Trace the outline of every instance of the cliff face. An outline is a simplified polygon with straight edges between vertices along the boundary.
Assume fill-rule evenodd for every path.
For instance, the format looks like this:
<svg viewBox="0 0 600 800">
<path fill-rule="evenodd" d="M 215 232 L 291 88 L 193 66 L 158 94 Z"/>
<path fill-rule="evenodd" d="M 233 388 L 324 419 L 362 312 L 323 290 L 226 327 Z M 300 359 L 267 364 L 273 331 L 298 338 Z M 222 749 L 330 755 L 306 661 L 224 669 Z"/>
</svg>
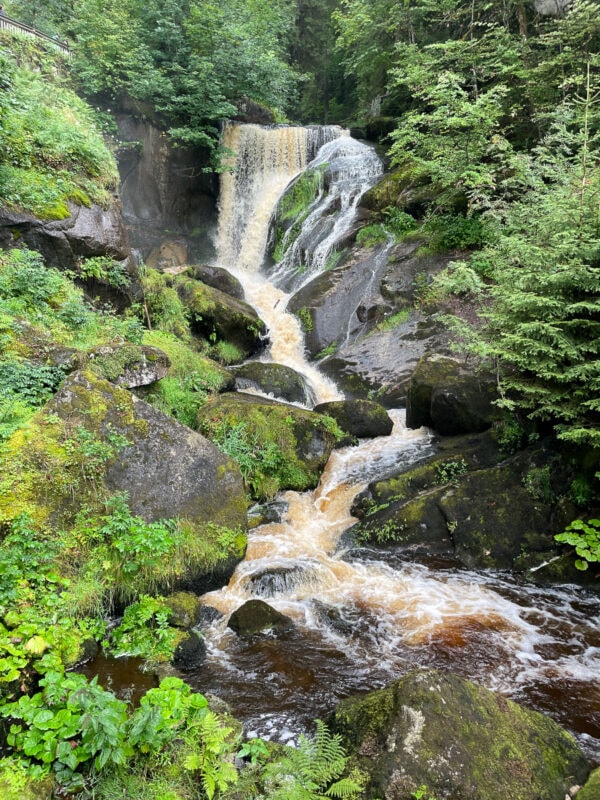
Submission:
<svg viewBox="0 0 600 800">
<path fill-rule="evenodd" d="M 203 171 L 207 166 L 204 156 L 200 150 L 174 146 L 156 125 L 125 112 L 120 112 L 116 116 L 121 144 L 119 155 L 119 169 L 121 177 L 121 200 L 123 208 L 123 218 L 132 246 L 149 266 L 173 266 L 192 261 L 207 261 L 213 254 L 210 232 L 215 227 L 218 187 L 217 175 Z"/>
</svg>

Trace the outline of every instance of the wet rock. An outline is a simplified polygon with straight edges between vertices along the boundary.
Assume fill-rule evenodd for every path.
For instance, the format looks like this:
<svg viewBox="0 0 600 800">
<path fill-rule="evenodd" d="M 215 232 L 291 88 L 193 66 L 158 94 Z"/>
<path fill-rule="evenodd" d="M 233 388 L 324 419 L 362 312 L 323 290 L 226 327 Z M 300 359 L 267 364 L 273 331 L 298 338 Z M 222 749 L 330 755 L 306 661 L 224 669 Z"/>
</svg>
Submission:
<svg viewBox="0 0 600 800">
<path fill-rule="evenodd" d="M 177 669 L 184 672 L 193 670 L 200 666 L 206 657 L 206 646 L 200 634 L 194 631 L 188 631 L 176 647 L 172 661 L 173 666 Z"/>
<path fill-rule="evenodd" d="M 510 797 L 522 800 L 563 800 L 571 785 L 585 780 L 589 771 L 587 761 L 572 736 L 545 715 L 528 710 L 498 694 L 456 676 L 426 669 L 410 673 L 387 687 L 360 697 L 342 701 L 328 721 L 332 730 L 340 735 L 350 757 L 349 768 L 357 767 L 368 776 L 367 798 L 384 797 L 388 800 L 409 800 L 425 785 L 430 795 L 449 800 L 497 800 Z"/>
<path fill-rule="evenodd" d="M 244 300 L 244 290 L 240 281 L 225 269 L 220 267 L 207 265 L 194 265 L 187 268 L 187 274 L 191 277 L 211 287 L 240 300 Z"/>
<path fill-rule="evenodd" d="M 246 589 L 252 595 L 260 597 L 273 597 L 279 594 L 288 594 L 299 587 L 315 582 L 317 575 L 317 570 L 309 564 L 292 564 L 290 565 L 277 565 L 250 576 L 246 582 Z"/>
<path fill-rule="evenodd" d="M 413 373 L 408 387 L 406 423 L 408 427 L 417 428 L 426 425 L 445 435 L 484 431 L 491 426 L 496 410 L 492 404 L 497 398 L 497 392 L 494 380 L 488 375 L 478 375 L 468 369 L 456 359 L 436 354 L 426 354 L 418 363 Z"/>
<path fill-rule="evenodd" d="M 218 176 L 203 171 L 207 155 L 198 148 L 175 145 L 145 107 L 142 112 L 132 103 L 132 108 L 122 99 L 122 109 L 115 115 L 121 142 L 118 152 L 119 171 L 121 178 L 120 196 L 123 207 L 123 218 L 130 242 L 146 263 L 152 255 L 162 267 L 191 263 L 190 259 L 208 261 L 215 255 L 210 232 L 215 229 L 217 214 Z"/>
<path fill-rule="evenodd" d="M 272 110 L 266 106 L 245 96 L 236 101 L 237 113 L 233 118 L 237 120 L 248 124 L 267 125 L 272 125 L 276 123 L 276 119 Z"/>
<path fill-rule="evenodd" d="M 269 503 L 261 504 L 257 504 L 251 507 L 248 512 L 249 522 L 249 527 L 253 528 L 266 523 L 281 523 L 290 506 L 288 502 L 280 500 Z"/>
<path fill-rule="evenodd" d="M 411 310 L 406 318 L 391 329 L 375 329 L 356 341 L 338 348 L 334 357 L 326 359 L 321 365 L 322 371 L 334 379 L 349 398 L 370 398 L 375 396 L 379 402 L 387 408 L 395 408 L 404 406 L 411 376 L 420 358 L 430 350 L 443 351 L 447 348 L 448 336 L 438 317 Z"/>
<path fill-rule="evenodd" d="M 254 634 L 269 630 L 279 633 L 285 633 L 294 630 L 295 626 L 291 618 L 279 612 L 261 600 L 254 599 L 248 601 L 232 613 L 227 626 L 239 634 Z"/>
<path fill-rule="evenodd" d="M 202 631 L 208 628 L 215 621 L 220 619 L 225 615 L 217 609 L 211 606 L 203 604 L 199 610 L 199 619 L 197 623 L 197 628 Z"/>
<path fill-rule="evenodd" d="M 334 418 L 342 430 L 353 436 L 360 438 L 374 438 L 380 436 L 387 436 L 391 434 L 393 426 L 393 422 L 384 407 L 374 401 L 357 399 L 358 400 L 329 401 L 315 406 L 314 411 L 325 414 Z"/>
<path fill-rule="evenodd" d="M 171 612 L 171 616 L 168 623 L 176 628 L 189 629 L 200 623 L 202 611 L 205 607 L 198 596 L 190 592 L 182 592 L 184 591 L 171 594 L 165 597 L 165 602 Z"/>
<path fill-rule="evenodd" d="M 291 403 L 300 403 L 306 405 L 312 405 L 314 401 L 314 394 L 303 375 L 291 368 L 281 364 L 253 361 L 231 369 L 235 378 L 235 385 L 237 390 L 242 391 L 249 388 L 256 389 Z"/>
<path fill-rule="evenodd" d="M 239 362 L 263 350 L 268 341 L 266 326 L 252 307 L 245 302 L 193 279 L 181 275 L 174 278 L 174 285 L 183 303 L 189 311 L 192 330 L 197 334 L 214 343 L 224 341 L 237 347 L 240 353 Z"/>
<path fill-rule="evenodd" d="M 365 320 L 368 315 L 365 309 L 369 306 L 379 305 L 382 301 L 377 291 L 375 299 L 368 300 L 377 286 L 377 275 L 386 267 L 385 246 L 366 251 L 362 249 L 357 250 L 353 258 L 340 267 L 321 273 L 293 295 L 288 304 L 288 310 L 297 315 L 304 329 L 306 347 L 312 357 L 318 358 L 341 346 L 348 341 L 352 341 L 367 330 Z"/>
<path fill-rule="evenodd" d="M 116 384 L 129 389 L 149 385 L 166 376 L 170 366 L 169 357 L 161 350 L 152 346 L 124 344 L 125 345 L 104 345 L 88 352 L 85 358 L 85 366 L 99 376 Z"/>
<path fill-rule="evenodd" d="M 356 629 L 360 616 L 356 611 L 354 613 L 349 609 L 336 606 L 314 599 L 311 604 L 315 611 L 320 621 L 337 633 L 347 637 L 352 635 Z"/>
</svg>

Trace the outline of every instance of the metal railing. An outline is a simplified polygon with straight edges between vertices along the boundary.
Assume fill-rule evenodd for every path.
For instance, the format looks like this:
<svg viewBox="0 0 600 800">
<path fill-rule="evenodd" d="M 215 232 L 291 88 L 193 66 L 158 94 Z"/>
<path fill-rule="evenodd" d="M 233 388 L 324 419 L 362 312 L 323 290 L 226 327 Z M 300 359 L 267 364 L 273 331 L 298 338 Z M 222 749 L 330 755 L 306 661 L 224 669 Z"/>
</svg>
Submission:
<svg viewBox="0 0 600 800">
<path fill-rule="evenodd" d="M 4 14 L 0 14 L 0 31 L 5 30 L 14 33 L 23 33 L 27 35 L 43 39 L 68 56 L 71 56 L 71 50 L 67 44 L 32 27 L 19 22 L 9 17 Z"/>
</svg>

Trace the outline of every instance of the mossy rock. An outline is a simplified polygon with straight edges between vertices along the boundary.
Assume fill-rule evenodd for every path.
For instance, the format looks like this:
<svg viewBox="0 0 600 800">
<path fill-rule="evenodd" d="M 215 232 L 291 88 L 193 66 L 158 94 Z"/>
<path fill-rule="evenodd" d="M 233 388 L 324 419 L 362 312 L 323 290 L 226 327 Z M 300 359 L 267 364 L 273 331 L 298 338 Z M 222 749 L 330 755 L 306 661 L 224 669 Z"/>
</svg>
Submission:
<svg viewBox="0 0 600 800">
<path fill-rule="evenodd" d="M 431 427 L 439 433 L 446 435 L 483 431 L 490 427 L 496 414 L 493 404 L 498 395 L 493 379 L 488 376 L 480 376 L 467 369 L 456 359 L 445 356 L 426 354 L 419 361 L 412 375 L 408 388 L 406 404 L 406 425 L 411 428 L 417 428 L 425 425 Z"/>
<path fill-rule="evenodd" d="M 209 566 L 216 569 L 232 559 L 237 562 L 244 553 L 246 522 L 246 501 L 241 474 L 237 465 L 206 439 L 135 397 L 128 391 L 100 378 L 93 373 L 80 371 L 69 376 L 56 396 L 31 419 L 27 427 L 16 432 L 6 444 L 6 465 L 0 481 L 0 520 L 10 521 L 26 511 L 38 525 L 69 526 L 83 506 L 104 514 L 105 500 L 114 492 L 128 492 L 130 510 L 148 522 L 164 518 L 180 518 L 188 527 L 191 534 L 209 540 L 222 538 L 220 530 L 240 531 L 241 543 L 232 535 L 226 554 L 218 557 L 218 563 Z"/>
<path fill-rule="evenodd" d="M 250 635 L 269 630 L 279 634 L 293 631 L 295 626 L 290 617 L 279 612 L 264 601 L 257 599 L 253 599 L 246 602 L 231 614 L 228 624 L 229 628 L 241 635 Z"/>
<path fill-rule="evenodd" d="M 50 776 L 39 780 L 34 780 L 29 778 L 24 775 L 22 770 L 18 768 L 12 769 L 10 763 L 4 763 L 7 764 L 0 769 L 0 797 L 4 800 L 53 800 L 56 787 L 54 779 Z"/>
<path fill-rule="evenodd" d="M 175 627 L 186 629 L 192 628 L 201 620 L 203 605 L 199 597 L 195 594 L 181 591 L 172 594 L 165 597 L 165 602 L 171 611 L 171 616 L 169 620 L 169 624 Z"/>
<path fill-rule="evenodd" d="M 189 312 L 192 331 L 212 343 L 226 342 L 238 348 L 241 354 L 240 361 L 262 351 L 268 342 L 266 325 L 259 317 L 255 310 L 247 303 L 199 281 L 183 276 L 177 276 L 173 283 L 181 300 Z"/>
<path fill-rule="evenodd" d="M 600 800 L 600 767 L 592 772 L 587 781 L 577 794 L 577 800 Z"/>
<path fill-rule="evenodd" d="M 206 646 L 202 637 L 200 634 L 192 630 L 185 633 L 177 645 L 174 652 L 172 663 L 175 668 L 184 672 L 190 671 L 199 667 L 206 658 Z"/>
<path fill-rule="evenodd" d="M 224 268 L 210 265 L 191 265 L 187 271 L 187 275 L 219 291 L 238 299 L 244 300 L 244 290 L 240 281 Z"/>
<path fill-rule="evenodd" d="M 564 800 L 570 787 L 585 780 L 589 771 L 587 760 L 572 736 L 547 716 L 524 708 L 498 694 L 455 676 L 428 669 L 410 673 L 387 687 L 360 697 L 342 701 L 328 721 L 333 731 L 339 734 L 350 756 L 349 768 L 357 767 L 370 778 L 364 797 L 369 798 L 384 797 L 388 800 L 411 800 L 423 785 L 431 796 L 446 800 Z"/>
<path fill-rule="evenodd" d="M 430 182 L 428 177 L 420 174 L 418 169 L 412 163 L 407 163 L 387 174 L 361 197 L 361 206 L 372 211 L 380 212 L 389 207 L 396 207 L 413 214 L 421 214 L 439 193 L 439 189 Z"/>
<path fill-rule="evenodd" d="M 289 402 L 310 405 L 314 402 L 314 393 L 303 376 L 295 370 L 285 365 L 274 363 L 265 363 L 258 361 L 252 361 L 231 369 L 235 379 L 235 388 L 241 391 L 250 388 L 257 389 L 276 398 Z"/>
<path fill-rule="evenodd" d="M 198 428 L 204 435 L 224 445 L 234 437 L 239 454 L 245 465 L 247 486 L 256 499 L 271 498 L 278 490 L 287 489 L 302 491 L 315 487 L 332 450 L 341 434 L 334 420 L 319 414 L 272 400 L 238 392 L 222 394 L 211 399 L 199 410 L 197 420 Z"/>
<path fill-rule="evenodd" d="M 160 349 L 146 345 L 122 344 L 124 345 L 106 345 L 95 348 L 87 353 L 84 366 L 99 376 L 119 386 L 129 389 L 149 385 L 158 381 L 167 375 L 170 365 L 169 357 Z"/>
<path fill-rule="evenodd" d="M 333 401 L 318 404 L 313 410 L 317 412 L 326 414 L 334 418 L 342 430 L 349 434 L 358 438 L 374 438 L 380 436 L 387 436 L 391 434 L 393 427 L 393 422 L 385 408 L 376 402 L 362 399 Z"/>
</svg>

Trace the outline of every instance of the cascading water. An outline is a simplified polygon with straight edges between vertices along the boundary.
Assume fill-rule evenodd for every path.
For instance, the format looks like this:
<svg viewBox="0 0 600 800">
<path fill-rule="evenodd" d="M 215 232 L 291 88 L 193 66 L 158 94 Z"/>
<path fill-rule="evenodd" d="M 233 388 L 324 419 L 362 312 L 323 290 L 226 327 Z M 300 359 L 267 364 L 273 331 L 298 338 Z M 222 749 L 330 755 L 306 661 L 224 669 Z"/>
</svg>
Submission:
<svg viewBox="0 0 600 800">
<path fill-rule="evenodd" d="M 600 632 L 597 626 L 600 600 L 576 587 L 536 588 L 506 576 L 464 571 L 449 563 L 414 564 L 377 551 L 364 551 L 360 558 L 348 558 L 336 550 L 339 535 L 353 522 L 349 512 L 353 498 L 368 482 L 430 454 L 432 447 L 428 431 L 406 431 L 401 412 L 394 412 L 394 434 L 334 452 L 318 487 L 313 493 L 284 493 L 288 509 L 282 522 L 263 525 L 251 532 L 245 561 L 239 565 L 228 587 L 205 596 L 204 601 L 224 614 L 205 631 L 209 657 L 201 669 L 187 678 L 197 689 L 224 697 L 247 726 L 248 733 L 286 741 L 331 709 L 339 698 L 381 686 L 415 666 L 436 666 L 458 673 L 549 713 L 578 734 L 581 743 L 595 761 L 600 761 Z M 338 391 L 306 363 L 303 355 L 302 334 L 294 318 L 284 312 L 288 296 L 260 274 L 269 219 L 281 191 L 309 162 L 311 135 L 306 129 L 229 126 L 222 143 L 237 154 L 235 172 L 223 176 L 218 244 L 218 263 L 234 272 L 244 284 L 246 296 L 270 327 L 270 359 L 289 365 L 308 376 L 320 400 L 336 396 Z M 226 627 L 228 615 L 250 597 L 261 597 L 294 619 L 297 629 L 287 637 L 239 637 Z M 320 270 L 332 239 L 319 251 L 329 234 L 308 247 L 310 217 L 322 219 L 314 206 L 304 222 L 302 250 L 312 252 L 311 264 Z M 322 136 L 328 140 L 316 158 L 325 162 L 336 147 L 356 152 L 339 129 L 328 129 Z M 354 207 L 374 176 L 349 175 L 343 179 L 356 184 L 347 207 Z M 337 220 L 331 223 L 336 236 L 344 235 Z M 352 214 L 347 213 L 344 225 L 352 225 Z"/>
<path fill-rule="evenodd" d="M 382 162 L 371 147 L 349 137 L 341 137 L 325 144 L 307 167 L 319 181 L 317 196 L 310 206 L 296 238 L 290 244 L 289 239 L 293 228 L 289 228 L 281 245 L 286 255 L 271 271 L 271 281 L 289 291 L 298 289 L 326 267 L 328 259 L 351 226 L 355 219 L 359 201 L 363 194 L 373 185 L 383 172 Z"/>
</svg>

